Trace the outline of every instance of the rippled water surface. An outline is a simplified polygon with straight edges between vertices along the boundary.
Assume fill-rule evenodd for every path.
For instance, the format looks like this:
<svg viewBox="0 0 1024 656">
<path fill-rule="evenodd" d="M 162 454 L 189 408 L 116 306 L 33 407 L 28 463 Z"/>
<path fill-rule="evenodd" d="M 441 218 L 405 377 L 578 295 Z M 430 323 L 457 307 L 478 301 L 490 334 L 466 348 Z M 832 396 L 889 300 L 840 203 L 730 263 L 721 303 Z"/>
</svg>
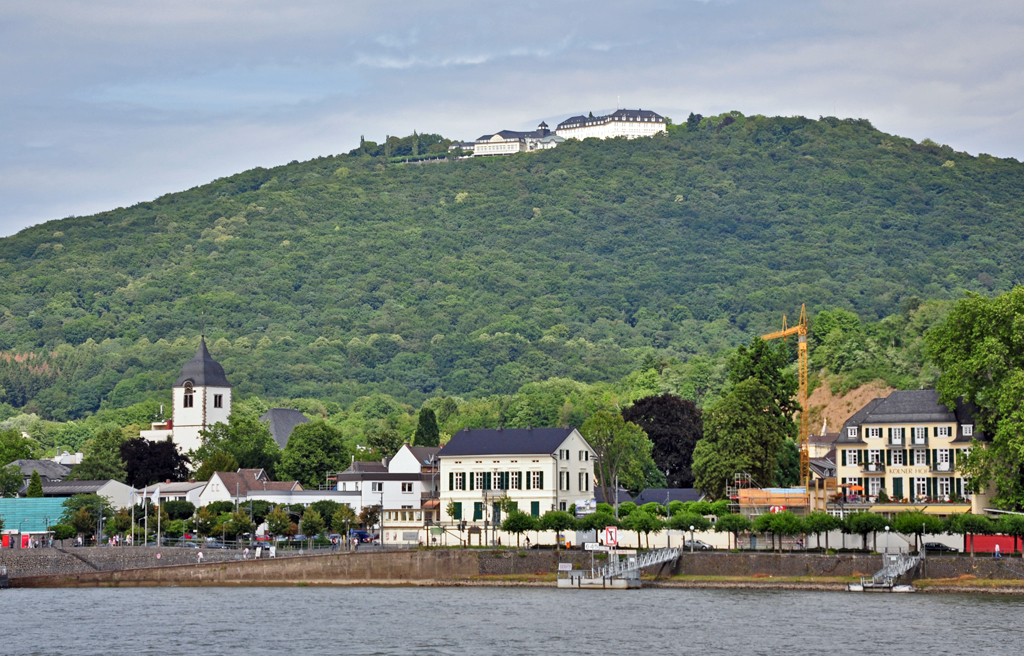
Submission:
<svg viewBox="0 0 1024 656">
<path fill-rule="evenodd" d="M 347 655 L 378 654 L 598 654 L 725 653 L 741 655 L 782 654 L 1023 654 L 1024 632 L 1021 627 L 1024 599 L 1010 596 L 962 595 L 819 593 L 778 591 L 673 590 L 585 591 L 521 588 L 162 588 L 134 589 L 0 590 L 0 650 L 5 654 L 336 654 Z"/>
</svg>

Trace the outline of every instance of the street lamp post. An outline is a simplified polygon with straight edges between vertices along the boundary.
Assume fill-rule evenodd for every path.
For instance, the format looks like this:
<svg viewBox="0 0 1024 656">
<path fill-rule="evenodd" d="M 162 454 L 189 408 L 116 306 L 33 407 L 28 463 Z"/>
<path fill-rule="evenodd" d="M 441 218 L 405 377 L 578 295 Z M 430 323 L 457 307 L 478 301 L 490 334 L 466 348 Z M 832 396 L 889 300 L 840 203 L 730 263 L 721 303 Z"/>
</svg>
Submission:
<svg viewBox="0 0 1024 656">
<path fill-rule="evenodd" d="M 668 487 L 668 478 L 669 470 L 666 468 L 666 499 L 665 503 L 666 519 L 671 519 L 670 504 L 670 491 Z M 667 543 L 667 547 L 671 549 L 671 528 L 666 529 Z"/>
<path fill-rule="evenodd" d="M 689 528 L 689 529 L 691 533 L 691 555 L 694 551 L 694 532 L 695 528 L 692 524 Z"/>
</svg>

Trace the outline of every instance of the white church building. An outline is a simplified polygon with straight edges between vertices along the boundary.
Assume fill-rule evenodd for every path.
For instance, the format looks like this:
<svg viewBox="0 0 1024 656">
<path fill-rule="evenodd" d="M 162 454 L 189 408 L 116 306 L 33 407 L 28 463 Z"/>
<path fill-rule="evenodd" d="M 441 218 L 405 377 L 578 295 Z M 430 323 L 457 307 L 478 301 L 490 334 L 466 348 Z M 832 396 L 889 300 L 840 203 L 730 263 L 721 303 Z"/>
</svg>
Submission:
<svg viewBox="0 0 1024 656">
<path fill-rule="evenodd" d="M 161 422 L 154 422 L 149 430 L 140 432 L 141 437 L 154 441 L 162 441 L 170 436 L 183 454 L 201 445 L 200 432 L 217 423 L 227 423 L 231 410 L 231 399 L 232 387 L 226 377 L 223 367 L 210 355 L 205 342 L 205 337 L 201 337 L 200 344 L 195 356 L 184 365 L 178 378 L 172 389 L 173 404 L 172 419 Z"/>
</svg>

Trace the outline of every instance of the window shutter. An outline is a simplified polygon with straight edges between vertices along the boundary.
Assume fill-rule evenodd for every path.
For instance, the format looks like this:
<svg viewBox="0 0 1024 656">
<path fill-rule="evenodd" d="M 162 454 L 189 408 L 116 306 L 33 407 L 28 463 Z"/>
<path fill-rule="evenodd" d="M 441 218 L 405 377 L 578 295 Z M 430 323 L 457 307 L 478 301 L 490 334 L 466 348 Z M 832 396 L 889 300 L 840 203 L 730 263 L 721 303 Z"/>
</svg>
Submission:
<svg viewBox="0 0 1024 656">
<path fill-rule="evenodd" d="M 863 487 L 864 485 L 864 481 L 863 477 L 858 477 L 857 480 L 857 485 Z M 862 493 L 866 493 L 865 489 Z"/>
<path fill-rule="evenodd" d="M 457 501 L 454 505 L 454 512 L 453 519 L 460 520 L 462 519 L 462 503 Z"/>
<path fill-rule="evenodd" d="M 540 470 L 539 475 L 539 482 L 538 489 L 544 489 L 544 472 Z"/>
<path fill-rule="evenodd" d="M 590 488 L 589 473 L 585 473 L 585 485 L 584 490 L 589 490 Z"/>
<path fill-rule="evenodd" d="M 891 457 L 892 453 L 891 450 L 887 450 L 886 453 L 886 464 L 887 466 L 891 466 L 892 462 L 891 463 L 892 459 Z"/>
<path fill-rule="evenodd" d="M 841 452 L 841 462 L 842 466 L 847 466 L 847 453 L 845 449 L 844 448 Z"/>
<path fill-rule="evenodd" d="M 932 462 L 937 464 L 938 462 L 937 453 L 937 449 L 932 449 Z"/>
<path fill-rule="evenodd" d="M 454 486 L 454 472 L 450 472 L 449 475 L 449 489 L 450 491 L 455 489 Z"/>
<path fill-rule="evenodd" d="M 469 490 L 474 490 L 475 488 L 475 473 L 470 471 L 469 476 Z"/>
<path fill-rule="evenodd" d="M 931 462 L 931 450 L 927 449 L 925 449 L 925 464 L 930 466 Z"/>
<path fill-rule="evenodd" d="M 892 482 L 893 484 L 893 492 L 894 496 L 899 497 L 903 496 L 903 477 L 894 477 Z"/>
<path fill-rule="evenodd" d="M 530 491 L 532 483 L 531 478 L 531 472 L 527 471 L 525 473 L 526 489 Z"/>
<path fill-rule="evenodd" d="M 955 485 L 956 495 L 961 498 L 962 495 L 962 478 L 955 478 Z"/>
<path fill-rule="evenodd" d="M 491 472 L 484 472 L 484 485 L 483 489 L 492 489 L 492 476 Z"/>
<path fill-rule="evenodd" d="M 892 444 L 893 432 L 892 427 L 888 428 L 888 440 L 889 444 Z"/>
<path fill-rule="evenodd" d="M 926 493 L 929 498 L 934 497 L 933 491 L 933 487 L 934 480 L 930 477 L 926 479 Z"/>
<path fill-rule="evenodd" d="M 465 490 L 466 488 L 466 474 L 467 473 L 464 472 L 460 473 L 461 483 L 462 489 Z"/>
<path fill-rule="evenodd" d="M 520 474 L 518 488 L 516 488 L 522 490 L 523 488 L 523 481 L 527 474 L 526 472 L 520 472 Z M 529 484 L 527 479 L 527 489 L 529 489 Z"/>
<path fill-rule="evenodd" d="M 902 449 L 904 466 L 908 466 L 912 464 L 912 463 L 909 458 L 909 450 L 905 449 Z"/>
</svg>

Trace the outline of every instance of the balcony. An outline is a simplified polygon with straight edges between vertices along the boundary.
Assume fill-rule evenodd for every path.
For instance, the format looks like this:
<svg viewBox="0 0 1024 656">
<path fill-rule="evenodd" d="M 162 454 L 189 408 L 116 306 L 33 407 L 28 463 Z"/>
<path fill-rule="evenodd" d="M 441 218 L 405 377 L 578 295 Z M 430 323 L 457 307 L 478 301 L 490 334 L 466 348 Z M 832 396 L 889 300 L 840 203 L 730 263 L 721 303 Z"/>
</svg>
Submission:
<svg viewBox="0 0 1024 656">
<path fill-rule="evenodd" d="M 936 473 L 953 474 L 955 471 L 955 465 L 951 462 L 933 462 L 930 467 L 930 471 Z"/>
<path fill-rule="evenodd" d="M 885 472 L 885 466 L 884 462 L 870 462 L 866 463 L 861 463 L 861 472 L 865 473 L 874 474 L 880 474 Z"/>
</svg>

